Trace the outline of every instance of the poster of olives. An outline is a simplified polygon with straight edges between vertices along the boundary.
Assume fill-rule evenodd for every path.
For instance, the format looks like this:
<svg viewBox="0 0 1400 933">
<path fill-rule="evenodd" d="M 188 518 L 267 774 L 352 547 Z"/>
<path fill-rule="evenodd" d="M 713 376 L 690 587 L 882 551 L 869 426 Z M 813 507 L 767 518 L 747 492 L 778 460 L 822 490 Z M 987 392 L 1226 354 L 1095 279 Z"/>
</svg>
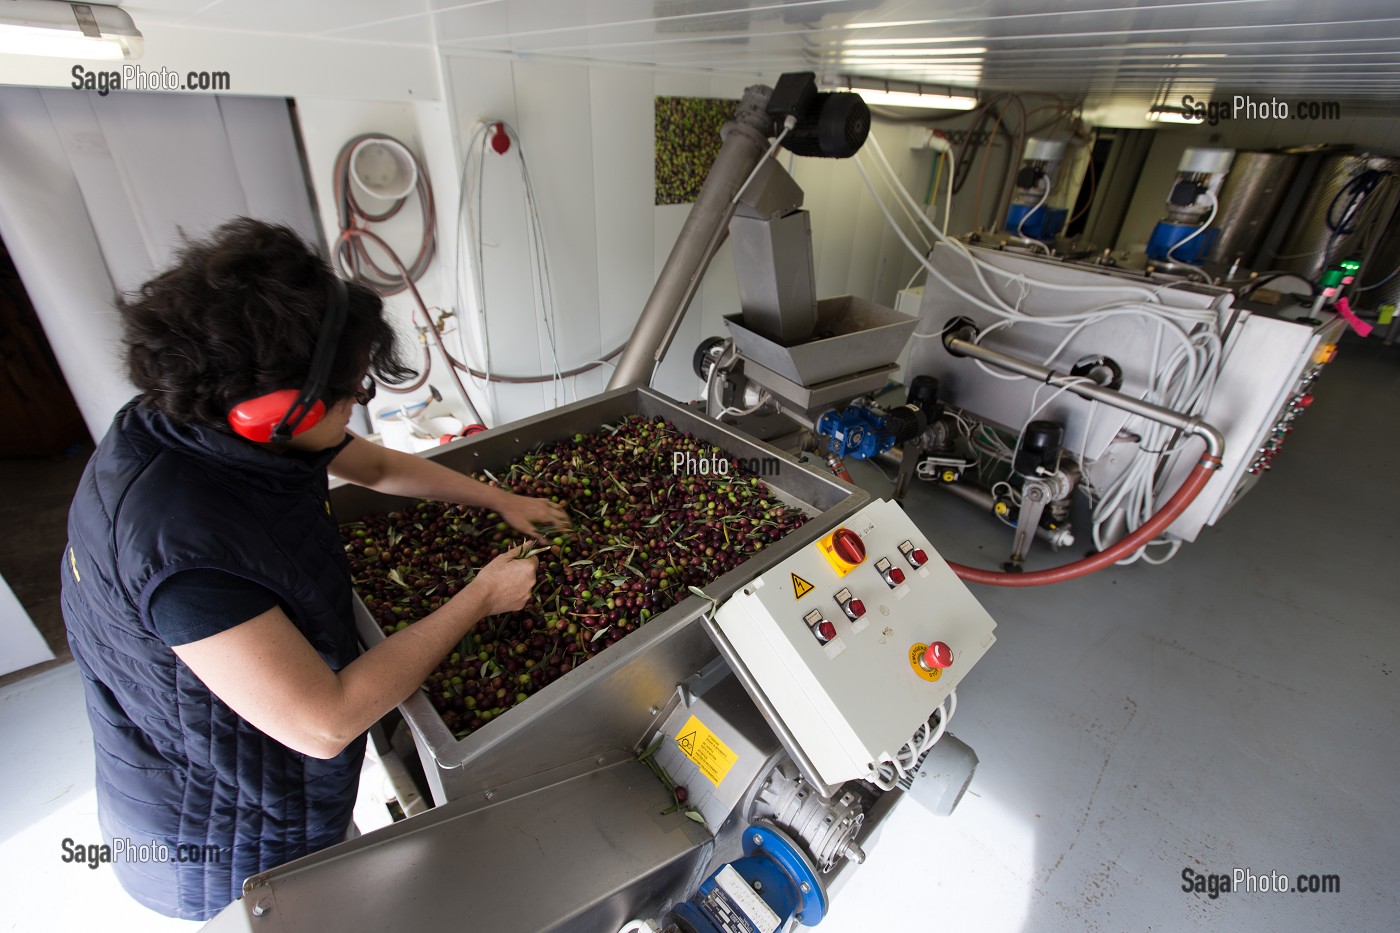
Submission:
<svg viewBox="0 0 1400 933">
<path fill-rule="evenodd" d="M 723 99 L 657 96 L 655 100 L 655 204 L 659 206 L 694 202 L 720 147 L 720 128 L 734 113 L 736 101 Z"/>
</svg>

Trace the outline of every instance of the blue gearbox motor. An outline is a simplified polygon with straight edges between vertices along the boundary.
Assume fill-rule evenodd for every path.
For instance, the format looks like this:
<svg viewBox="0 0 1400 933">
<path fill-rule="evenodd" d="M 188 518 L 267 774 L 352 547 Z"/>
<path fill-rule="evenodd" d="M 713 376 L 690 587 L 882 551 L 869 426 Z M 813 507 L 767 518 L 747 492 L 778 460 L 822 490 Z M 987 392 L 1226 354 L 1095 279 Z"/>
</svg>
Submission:
<svg viewBox="0 0 1400 933">
<path fill-rule="evenodd" d="M 850 405 L 843 409 L 834 409 L 823 414 L 817 422 L 817 433 L 826 438 L 829 453 L 837 457 L 867 460 L 922 432 L 928 423 L 921 408 L 913 403 L 887 410 L 871 405 Z"/>
<path fill-rule="evenodd" d="M 749 827 L 743 838 L 744 857 L 723 866 L 704 881 L 689 900 L 675 908 L 668 920 L 685 933 L 734 933 L 738 931 L 772 931 L 785 929 L 794 918 L 804 926 L 814 927 L 823 919 L 828 907 L 826 892 L 815 868 L 795 842 L 771 825 L 760 823 Z"/>
</svg>

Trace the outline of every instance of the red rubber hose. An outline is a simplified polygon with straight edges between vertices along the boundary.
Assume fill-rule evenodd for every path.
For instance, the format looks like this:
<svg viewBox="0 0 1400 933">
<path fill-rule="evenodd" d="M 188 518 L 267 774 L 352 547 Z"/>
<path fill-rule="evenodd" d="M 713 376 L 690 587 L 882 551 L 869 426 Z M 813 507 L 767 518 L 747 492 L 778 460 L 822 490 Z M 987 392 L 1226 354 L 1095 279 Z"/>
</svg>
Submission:
<svg viewBox="0 0 1400 933">
<path fill-rule="evenodd" d="M 1135 531 L 1105 550 L 1082 560 L 1047 570 L 1025 573 L 1010 573 L 983 570 L 949 562 L 949 566 L 960 579 L 969 582 L 1011 587 L 1029 587 L 1063 582 L 1083 576 L 1113 564 L 1155 538 L 1164 530 L 1191 504 L 1219 466 L 1220 458 L 1206 456 L 1193 470 L 1179 489 L 1155 515 Z"/>
<path fill-rule="evenodd" d="M 843 459 L 838 457 L 833 457 L 828 460 L 830 468 L 835 476 L 854 486 L 855 482 L 845 465 Z"/>
</svg>

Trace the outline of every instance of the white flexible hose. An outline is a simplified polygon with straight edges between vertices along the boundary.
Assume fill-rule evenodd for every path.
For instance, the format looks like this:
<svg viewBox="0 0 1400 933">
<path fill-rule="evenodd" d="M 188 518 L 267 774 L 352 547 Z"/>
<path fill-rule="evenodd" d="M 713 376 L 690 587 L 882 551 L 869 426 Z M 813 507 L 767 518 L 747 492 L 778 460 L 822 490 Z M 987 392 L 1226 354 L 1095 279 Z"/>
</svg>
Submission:
<svg viewBox="0 0 1400 933">
<path fill-rule="evenodd" d="M 962 299 L 1000 319 L 979 332 L 977 343 L 1004 328 L 1021 325 L 1069 328 L 1066 335 L 1042 363 L 1050 367 L 1078 335 L 1093 324 L 1126 314 L 1146 318 L 1155 325 L 1151 384 L 1139 398 L 1193 415 L 1204 411 L 1213 393 L 1222 353 L 1217 314 L 1213 308 L 1187 309 L 1161 304 L 1160 294 L 1168 285 L 1151 289 L 1119 284 L 1087 287 L 1034 280 L 1024 273 L 1010 272 L 977 257 L 963 243 L 945 235 L 920 210 L 916 213 L 936 239 L 967 259 L 982 294 L 975 294 L 944 276 L 908 238 L 882 200 L 859 155 L 852 161 L 890 228 L 931 277 Z M 1104 528 L 1119 508 L 1126 514 L 1130 533 L 1154 514 L 1161 490 L 1154 488 L 1158 478 L 1171 472 L 1159 469 L 1179 452 L 1181 440 L 1168 449 L 1174 429 L 1152 423 L 1142 429 L 1140 445 L 1129 468 L 1104 490 L 1098 503 L 1092 500 L 1095 541 L 1101 542 Z M 1139 297 L 1119 299 L 1078 312 L 1052 315 L 1030 315 L 1021 309 L 1033 283 L 1037 288 L 1085 293 L 1094 291 L 1137 292 Z M 872 136 L 870 148 L 887 184 L 907 203 L 914 203 Z M 1020 286 L 1021 296 L 1014 305 L 991 288 L 984 270 Z M 972 361 L 990 377 L 1014 382 L 1026 377 L 999 371 L 979 361 Z M 1146 546 L 1125 560 L 1144 559 L 1154 563 L 1170 558 L 1177 548 L 1160 558 L 1146 556 Z M 942 334 L 915 331 L 916 339 L 942 338 Z M 974 448 L 1003 460 L 1007 458 L 974 443 Z M 1163 340 L 1171 341 L 1163 363 Z"/>
<path fill-rule="evenodd" d="M 1172 246 L 1167 252 L 1167 261 L 1176 261 L 1174 253 L 1188 242 L 1202 235 L 1212 222 L 1217 212 L 1218 202 L 1210 193 L 1206 192 L 1210 202 L 1210 211 L 1205 222 L 1190 234 Z"/>
</svg>

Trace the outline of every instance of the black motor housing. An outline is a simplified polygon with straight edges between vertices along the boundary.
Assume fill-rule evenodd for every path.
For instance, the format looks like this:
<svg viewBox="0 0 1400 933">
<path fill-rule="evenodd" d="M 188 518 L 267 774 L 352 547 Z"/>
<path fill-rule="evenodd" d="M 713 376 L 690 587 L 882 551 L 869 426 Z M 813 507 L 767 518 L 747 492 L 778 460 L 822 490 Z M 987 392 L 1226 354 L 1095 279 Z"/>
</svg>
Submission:
<svg viewBox="0 0 1400 933">
<path fill-rule="evenodd" d="M 1015 471 L 1027 477 L 1039 476 L 1042 470 L 1050 473 L 1057 468 L 1064 436 L 1064 427 L 1062 423 L 1049 420 L 1031 421 L 1026 427 L 1014 461 Z"/>
<path fill-rule="evenodd" d="M 856 155 L 868 136 L 871 122 L 869 109 L 859 94 L 847 92 L 817 92 L 814 72 L 787 73 L 781 76 L 770 98 L 768 112 L 779 128 L 788 115 L 796 118 L 795 127 L 784 137 L 782 145 L 796 155 L 812 157 L 847 158 Z"/>
</svg>

